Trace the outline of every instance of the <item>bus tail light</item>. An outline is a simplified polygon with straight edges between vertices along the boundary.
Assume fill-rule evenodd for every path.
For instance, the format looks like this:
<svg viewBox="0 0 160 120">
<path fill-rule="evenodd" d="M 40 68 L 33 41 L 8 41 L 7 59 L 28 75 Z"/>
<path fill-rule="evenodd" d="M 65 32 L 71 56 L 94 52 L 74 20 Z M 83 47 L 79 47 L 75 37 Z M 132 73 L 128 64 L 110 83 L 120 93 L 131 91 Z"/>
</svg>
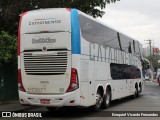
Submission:
<svg viewBox="0 0 160 120">
<path fill-rule="evenodd" d="M 75 68 L 72 68 L 71 71 L 71 75 L 70 84 L 66 92 L 70 92 L 75 90 L 79 88 L 78 80 L 78 76 L 77 71 Z"/>
<path fill-rule="evenodd" d="M 22 83 L 21 70 L 19 68 L 18 73 L 18 89 L 21 91 L 26 92 Z"/>
</svg>

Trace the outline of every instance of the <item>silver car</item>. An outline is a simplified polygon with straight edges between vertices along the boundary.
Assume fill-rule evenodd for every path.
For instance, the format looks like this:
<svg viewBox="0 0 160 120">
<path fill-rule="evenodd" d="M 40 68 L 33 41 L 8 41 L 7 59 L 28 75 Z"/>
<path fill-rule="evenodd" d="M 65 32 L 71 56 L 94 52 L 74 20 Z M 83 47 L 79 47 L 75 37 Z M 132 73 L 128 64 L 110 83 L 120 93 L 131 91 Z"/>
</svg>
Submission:
<svg viewBox="0 0 160 120">
<path fill-rule="evenodd" d="M 160 69 L 157 69 L 157 73 L 156 78 L 158 80 L 159 86 L 160 84 Z"/>
<path fill-rule="evenodd" d="M 151 69 L 147 69 L 145 72 L 145 80 L 153 80 L 153 71 Z"/>
</svg>

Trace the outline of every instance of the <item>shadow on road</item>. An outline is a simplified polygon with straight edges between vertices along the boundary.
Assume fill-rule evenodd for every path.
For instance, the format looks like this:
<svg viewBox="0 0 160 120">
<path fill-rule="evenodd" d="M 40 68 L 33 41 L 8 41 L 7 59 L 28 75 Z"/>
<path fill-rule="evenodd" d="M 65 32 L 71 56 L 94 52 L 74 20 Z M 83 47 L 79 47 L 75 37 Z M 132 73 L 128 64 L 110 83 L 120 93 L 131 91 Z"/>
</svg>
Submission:
<svg viewBox="0 0 160 120">
<path fill-rule="evenodd" d="M 130 102 L 137 99 L 142 99 L 140 98 L 144 96 L 144 94 L 140 94 L 138 97 L 133 99 L 133 97 L 131 96 L 126 97 L 121 99 L 115 100 L 112 101 L 110 107 L 112 107 L 120 105 L 125 103 L 126 104 L 128 102 Z"/>
<path fill-rule="evenodd" d="M 59 118 L 59 117 L 63 118 L 61 117 L 66 118 L 66 117 L 69 118 L 84 117 L 102 117 L 111 116 L 111 115 L 113 111 L 110 111 L 106 109 L 102 109 L 102 110 L 98 112 L 94 112 L 90 109 L 92 108 L 85 108 L 69 107 L 64 107 L 62 108 L 61 108 L 55 111 L 47 111 L 42 113 L 43 117 L 52 117 L 56 118 L 54 117 Z M 135 100 L 130 97 L 125 97 L 127 98 L 124 98 L 120 100 L 116 100 L 112 101 L 110 107 L 112 107 L 120 105 L 131 101 L 133 100 Z M 140 99 L 143 95 L 143 94 L 141 95 L 137 98 L 135 99 Z"/>
</svg>

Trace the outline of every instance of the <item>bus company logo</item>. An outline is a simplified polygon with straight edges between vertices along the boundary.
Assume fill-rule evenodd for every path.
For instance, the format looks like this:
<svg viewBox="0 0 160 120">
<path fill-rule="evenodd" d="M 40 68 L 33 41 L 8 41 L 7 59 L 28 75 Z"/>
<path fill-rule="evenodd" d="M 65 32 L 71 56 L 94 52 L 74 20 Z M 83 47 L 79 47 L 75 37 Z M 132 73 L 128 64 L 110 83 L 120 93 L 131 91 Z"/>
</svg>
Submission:
<svg viewBox="0 0 160 120">
<path fill-rule="evenodd" d="M 57 20 L 56 18 L 48 18 L 44 19 L 34 19 L 34 21 L 30 22 L 29 21 L 29 25 L 43 25 L 48 24 L 46 25 L 54 24 L 61 23 L 61 20 Z"/>
<path fill-rule="evenodd" d="M 52 39 L 48 37 L 46 38 L 40 38 L 38 39 L 32 38 L 32 44 L 43 43 L 55 43 L 56 41 L 56 39 Z"/>
</svg>

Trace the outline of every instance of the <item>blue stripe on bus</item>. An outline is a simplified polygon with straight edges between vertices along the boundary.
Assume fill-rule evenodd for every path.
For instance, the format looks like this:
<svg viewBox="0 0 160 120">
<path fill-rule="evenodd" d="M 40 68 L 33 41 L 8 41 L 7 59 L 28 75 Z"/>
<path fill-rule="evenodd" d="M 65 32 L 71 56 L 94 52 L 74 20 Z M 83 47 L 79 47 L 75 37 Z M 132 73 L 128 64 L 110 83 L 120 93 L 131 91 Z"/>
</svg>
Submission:
<svg viewBox="0 0 160 120">
<path fill-rule="evenodd" d="M 72 46 L 71 44 L 72 48 L 72 54 L 80 54 L 81 53 L 80 44 L 80 29 L 79 20 L 78 11 L 75 9 L 71 9 L 71 39 L 72 43 L 71 41 Z"/>
</svg>

